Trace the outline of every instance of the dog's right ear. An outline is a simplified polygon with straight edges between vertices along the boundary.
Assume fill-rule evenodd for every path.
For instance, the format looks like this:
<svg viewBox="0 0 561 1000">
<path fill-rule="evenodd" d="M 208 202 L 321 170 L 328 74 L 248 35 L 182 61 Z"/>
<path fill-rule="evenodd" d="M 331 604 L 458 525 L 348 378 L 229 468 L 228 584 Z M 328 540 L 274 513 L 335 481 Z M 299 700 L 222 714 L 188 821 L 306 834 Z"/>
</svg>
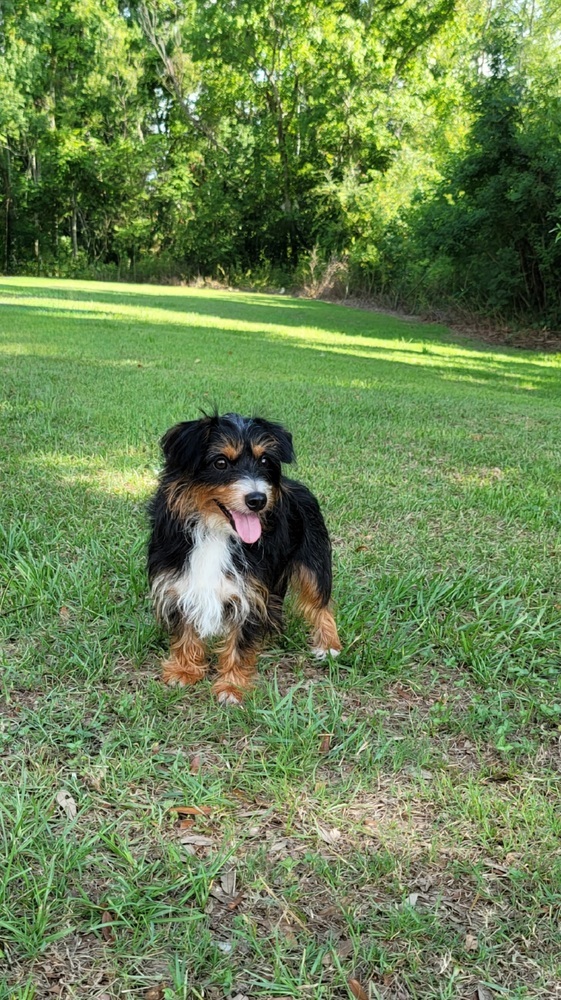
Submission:
<svg viewBox="0 0 561 1000">
<path fill-rule="evenodd" d="M 194 471 L 203 457 L 208 439 L 210 420 L 205 419 L 181 422 L 166 431 L 160 442 L 168 468 L 175 470 L 183 470 Z"/>
</svg>

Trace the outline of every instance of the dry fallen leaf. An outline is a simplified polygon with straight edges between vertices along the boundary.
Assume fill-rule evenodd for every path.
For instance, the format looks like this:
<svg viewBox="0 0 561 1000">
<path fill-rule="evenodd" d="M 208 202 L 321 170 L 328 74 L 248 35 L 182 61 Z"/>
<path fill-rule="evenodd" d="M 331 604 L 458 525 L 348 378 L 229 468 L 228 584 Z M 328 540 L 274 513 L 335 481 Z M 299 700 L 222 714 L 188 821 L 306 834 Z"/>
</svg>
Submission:
<svg viewBox="0 0 561 1000">
<path fill-rule="evenodd" d="M 321 737 L 319 752 L 321 754 L 326 754 L 330 751 L 332 734 L 328 733 L 324 733 Z"/>
<path fill-rule="evenodd" d="M 290 842 L 288 838 L 282 838 L 277 841 L 273 842 L 268 849 L 267 853 L 269 857 L 273 857 L 286 851 L 286 849 Z"/>
<path fill-rule="evenodd" d="M 102 924 L 101 931 L 102 936 L 105 941 L 111 943 L 115 942 L 115 937 L 111 925 L 114 919 L 114 915 L 110 911 L 106 910 L 102 912 L 101 921 Z"/>
<path fill-rule="evenodd" d="M 218 949 L 224 954 L 228 954 L 232 951 L 233 947 L 231 941 L 217 941 L 216 944 Z"/>
<path fill-rule="evenodd" d="M 86 778 L 88 785 L 98 792 L 101 792 L 102 784 L 102 778 L 105 777 L 105 774 L 99 775 L 87 775 Z"/>
<path fill-rule="evenodd" d="M 338 943 L 336 950 L 337 956 L 341 959 L 346 959 L 353 953 L 354 949 L 354 945 L 352 941 L 348 940 L 345 940 Z"/>
<path fill-rule="evenodd" d="M 494 1000 L 493 993 L 482 984 L 478 984 L 476 989 L 475 1000 Z"/>
<path fill-rule="evenodd" d="M 242 891 L 227 904 L 227 910 L 232 911 L 238 907 L 241 902 L 243 898 L 244 893 Z"/>
<path fill-rule="evenodd" d="M 478 941 L 476 937 L 472 934 L 468 932 L 465 938 L 464 946 L 467 951 L 478 951 Z"/>
<path fill-rule="evenodd" d="M 278 926 L 279 933 L 282 935 L 284 943 L 288 948 L 298 948 L 298 941 L 291 925 L 286 920 L 281 920 Z"/>
<path fill-rule="evenodd" d="M 377 821 L 373 819 L 365 819 L 363 822 L 365 829 L 366 833 L 371 836 L 376 836 L 380 833 L 379 825 Z"/>
<path fill-rule="evenodd" d="M 353 995 L 358 1000 L 368 1000 L 368 995 L 362 986 L 359 981 L 353 978 L 348 978 L 348 984 L 349 988 Z"/>
<path fill-rule="evenodd" d="M 75 801 L 71 794 L 64 789 L 60 789 L 56 795 L 56 801 L 66 815 L 68 819 L 73 820 L 77 814 L 77 806 Z"/>
<path fill-rule="evenodd" d="M 270 810 L 262 809 L 248 809 L 246 810 L 240 810 L 238 814 L 240 818 L 249 818 L 253 817 L 266 816 Z"/>
<path fill-rule="evenodd" d="M 237 878 L 236 869 L 229 869 L 221 875 L 219 884 L 212 884 L 210 891 L 210 895 L 222 904 L 226 906 L 229 911 L 234 910 L 239 904 L 243 896 L 242 891 L 236 896 Z"/>
<path fill-rule="evenodd" d="M 193 775 L 198 774 L 201 768 L 201 759 L 200 755 L 196 755 L 191 759 L 190 766 L 190 773 Z"/>
<path fill-rule="evenodd" d="M 220 882 L 221 887 L 224 894 L 231 897 L 235 896 L 237 881 L 237 875 L 236 870 L 233 868 L 226 871 L 221 875 Z"/>
<path fill-rule="evenodd" d="M 148 989 L 145 995 L 145 1000 L 163 1000 L 164 996 L 164 987 L 161 986 L 158 986 Z"/>
<path fill-rule="evenodd" d="M 212 810 L 209 806 L 172 806 L 169 811 L 175 812 L 179 815 L 193 816 L 202 815 L 207 816 L 211 814 Z"/>
<path fill-rule="evenodd" d="M 194 820 L 192 819 L 185 819 L 180 821 L 179 825 L 179 829 L 183 830 L 192 828 L 194 825 Z"/>
<path fill-rule="evenodd" d="M 508 868 L 500 864 L 495 862 L 491 859 L 484 858 L 483 861 L 486 867 L 493 870 L 494 874 L 495 872 L 498 877 L 501 877 L 509 874 Z"/>
<path fill-rule="evenodd" d="M 205 846 L 210 846 L 214 843 L 213 839 L 207 836 L 195 834 L 184 834 L 179 838 L 181 843 L 186 845 Z"/>
<path fill-rule="evenodd" d="M 316 824 L 318 834 L 321 840 L 328 844 L 332 845 L 338 842 L 341 837 L 341 831 L 336 828 L 329 829 L 318 824 Z"/>
<path fill-rule="evenodd" d="M 238 799 L 246 803 L 253 801 L 245 792 L 237 788 L 231 789 L 231 794 L 235 796 Z"/>
</svg>

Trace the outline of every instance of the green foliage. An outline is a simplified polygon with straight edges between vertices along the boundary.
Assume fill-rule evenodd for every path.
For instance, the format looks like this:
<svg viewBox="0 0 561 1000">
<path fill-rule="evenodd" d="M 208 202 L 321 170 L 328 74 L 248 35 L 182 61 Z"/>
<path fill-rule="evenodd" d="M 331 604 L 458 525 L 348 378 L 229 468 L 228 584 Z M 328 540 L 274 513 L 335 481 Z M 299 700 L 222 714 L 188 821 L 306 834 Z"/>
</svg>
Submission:
<svg viewBox="0 0 561 1000">
<path fill-rule="evenodd" d="M 369 292 L 410 307 L 451 304 L 550 325 L 561 323 L 560 240 L 561 15 L 552 1 L 538 6 L 498 0 L 490 17 L 484 0 L 386 2 L 274 0 L 208 4 L 202 0 L 141 0 L 125 5 L 115 0 L 58 0 L 49 4 L 10 0 L 0 16 L 0 267 L 4 272 L 162 280 L 187 279 L 200 274 L 248 282 L 281 272 L 284 283 L 314 284 L 306 268 L 312 252 L 326 264 L 334 258 L 349 262 L 345 289 Z"/>
<path fill-rule="evenodd" d="M 558 136 L 561 123 L 561 99 L 542 100 L 507 63 L 517 43 L 511 32 L 498 32 L 488 54 L 488 72 L 473 89 L 474 120 L 467 137 L 466 148 L 449 159 L 443 179 L 432 194 L 405 212 L 402 230 L 383 234 L 379 248 L 381 261 L 394 265 L 393 285 L 400 285 L 404 299 L 414 299 L 422 305 L 449 299 L 469 307 L 474 303 L 490 314 L 539 318 L 550 325 L 561 323 L 561 297 L 559 281 L 561 270 L 561 250 L 555 225 L 561 208 L 561 161 Z M 381 288 L 385 277 L 380 273 L 374 276 Z"/>
</svg>

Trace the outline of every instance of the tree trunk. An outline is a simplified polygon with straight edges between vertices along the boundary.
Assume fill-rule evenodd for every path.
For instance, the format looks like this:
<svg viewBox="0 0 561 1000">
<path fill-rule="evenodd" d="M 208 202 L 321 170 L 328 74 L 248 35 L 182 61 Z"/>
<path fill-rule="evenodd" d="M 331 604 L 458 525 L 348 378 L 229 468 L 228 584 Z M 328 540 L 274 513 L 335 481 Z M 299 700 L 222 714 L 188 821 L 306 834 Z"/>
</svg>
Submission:
<svg viewBox="0 0 561 1000">
<path fill-rule="evenodd" d="M 271 73 L 265 71 L 270 89 L 265 91 L 266 99 L 271 113 L 275 121 L 277 136 L 277 142 L 281 164 L 283 196 L 282 207 L 285 218 L 284 249 L 284 255 L 286 259 L 290 258 L 294 264 L 296 253 L 296 245 L 294 215 L 294 205 L 291 193 L 291 178 L 290 159 L 284 122 L 285 116 L 279 92 Z"/>
<path fill-rule="evenodd" d="M 41 271 L 40 244 L 40 226 L 39 217 L 38 213 L 34 213 L 34 226 L 35 230 L 34 249 L 34 255 L 36 260 L 37 270 L 37 274 L 39 275 Z"/>
<path fill-rule="evenodd" d="M 5 149 L 4 172 L 4 193 L 5 207 L 3 269 L 5 274 L 9 274 L 12 270 L 13 254 L 14 232 L 14 208 L 11 183 L 11 165 L 10 152 L 8 148 Z"/>
<path fill-rule="evenodd" d="M 75 261 L 78 255 L 78 242 L 77 219 L 77 205 L 75 192 L 73 192 L 72 199 L 71 231 L 72 247 L 72 255 Z"/>
</svg>

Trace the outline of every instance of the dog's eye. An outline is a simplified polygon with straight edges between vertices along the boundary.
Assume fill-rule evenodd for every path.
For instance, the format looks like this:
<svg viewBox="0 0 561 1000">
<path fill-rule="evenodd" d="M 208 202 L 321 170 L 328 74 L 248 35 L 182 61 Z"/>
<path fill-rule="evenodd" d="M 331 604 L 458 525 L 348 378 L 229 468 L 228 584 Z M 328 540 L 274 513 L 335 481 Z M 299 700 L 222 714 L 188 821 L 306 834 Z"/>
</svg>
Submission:
<svg viewBox="0 0 561 1000">
<path fill-rule="evenodd" d="M 228 462 L 226 458 L 220 456 L 215 459 L 213 463 L 214 467 L 219 470 L 224 470 L 228 467 Z"/>
<path fill-rule="evenodd" d="M 259 460 L 259 464 L 262 466 L 266 466 L 269 464 L 269 460 L 267 456 L 263 455 L 264 456 L 261 456 Z"/>
</svg>

